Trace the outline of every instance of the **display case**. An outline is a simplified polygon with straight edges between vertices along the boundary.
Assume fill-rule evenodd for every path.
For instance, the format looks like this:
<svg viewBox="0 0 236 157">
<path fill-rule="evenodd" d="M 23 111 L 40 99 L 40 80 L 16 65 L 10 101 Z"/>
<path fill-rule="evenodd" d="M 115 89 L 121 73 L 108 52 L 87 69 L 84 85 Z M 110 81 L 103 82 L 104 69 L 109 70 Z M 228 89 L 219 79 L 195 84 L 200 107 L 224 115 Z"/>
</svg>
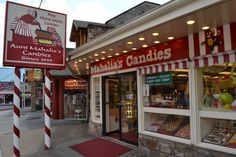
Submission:
<svg viewBox="0 0 236 157">
<path fill-rule="evenodd" d="M 147 131 L 153 132 L 165 135 L 173 136 L 188 139 L 190 139 L 190 123 L 189 118 L 188 116 L 184 116 L 165 114 L 147 113 L 145 113 L 145 125 L 144 129 Z"/>
<path fill-rule="evenodd" d="M 100 87 L 101 89 L 100 82 L 100 78 L 98 77 L 99 78 L 94 78 L 94 90 L 95 88 L 94 92 L 95 91 L 94 95 L 94 99 L 95 109 L 94 108 L 95 112 L 95 121 L 100 121 L 101 119 L 101 96 L 100 89 L 101 91 Z"/>
<path fill-rule="evenodd" d="M 236 82 L 235 63 L 223 63 L 225 64 L 211 66 L 197 69 L 197 75 L 198 79 L 197 84 L 198 87 L 196 92 L 197 94 L 197 99 L 199 102 L 198 111 L 199 109 L 198 115 L 199 121 L 197 125 L 201 126 L 198 128 L 199 134 L 196 136 L 200 136 L 199 140 L 196 145 L 206 148 L 212 149 L 229 153 L 236 154 L 236 118 L 235 114 L 236 108 Z"/>
<path fill-rule="evenodd" d="M 143 113 L 143 125 L 141 131 L 142 135 L 143 134 L 166 139 L 187 144 L 191 144 L 190 113 L 189 97 L 188 74 L 188 69 L 178 69 L 173 71 L 144 76 L 142 77 L 143 83 L 142 89 L 143 103 L 143 108 L 142 106 Z"/>
</svg>

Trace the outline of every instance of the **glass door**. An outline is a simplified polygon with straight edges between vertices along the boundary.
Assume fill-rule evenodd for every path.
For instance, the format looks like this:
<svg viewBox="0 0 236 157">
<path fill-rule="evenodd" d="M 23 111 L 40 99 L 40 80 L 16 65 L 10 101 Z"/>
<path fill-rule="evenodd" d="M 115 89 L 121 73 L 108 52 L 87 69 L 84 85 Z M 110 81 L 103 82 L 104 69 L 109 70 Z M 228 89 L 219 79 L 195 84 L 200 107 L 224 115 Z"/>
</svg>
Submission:
<svg viewBox="0 0 236 157">
<path fill-rule="evenodd" d="M 120 77 L 120 103 L 119 107 L 120 113 L 120 136 L 122 141 L 125 141 L 133 144 L 137 144 L 138 142 L 138 126 L 137 107 L 137 88 L 136 77 L 136 73 L 128 73 L 126 74 L 121 74 Z"/>
<path fill-rule="evenodd" d="M 137 131 L 138 127 L 137 110 L 137 92 L 136 73 L 125 73 L 127 74 L 122 74 L 103 77 L 103 114 L 103 134 L 133 144 L 137 144 L 138 140 L 138 136 Z"/>
<path fill-rule="evenodd" d="M 119 80 L 117 75 L 111 75 L 113 76 L 109 76 L 105 77 L 104 83 L 105 87 L 105 94 L 102 96 L 105 97 L 105 114 L 104 112 L 105 118 L 105 134 L 108 135 L 109 135 L 120 132 L 119 131 L 119 110 L 118 105 L 120 101 L 119 84 Z"/>
</svg>

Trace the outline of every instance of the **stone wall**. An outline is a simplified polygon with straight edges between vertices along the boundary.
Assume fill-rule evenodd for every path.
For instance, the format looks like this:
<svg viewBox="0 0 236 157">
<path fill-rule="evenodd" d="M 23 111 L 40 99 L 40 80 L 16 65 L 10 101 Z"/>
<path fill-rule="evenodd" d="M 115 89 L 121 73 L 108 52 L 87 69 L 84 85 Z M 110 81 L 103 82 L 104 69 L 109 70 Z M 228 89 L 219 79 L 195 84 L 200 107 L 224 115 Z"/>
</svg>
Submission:
<svg viewBox="0 0 236 157">
<path fill-rule="evenodd" d="M 106 33 L 108 30 L 113 29 L 110 27 L 100 26 L 94 25 L 90 25 L 88 28 L 88 33 L 87 42 L 89 42 L 93 40 L 97 37 L 101 35 L 102 34 Z"/>
<path fill-rule="evenodd" d="M 188 145 L 171 141 L 163 139 L 153 137 L 139 134 L 139 143 L 138 152 L 138 156 L 143 157 L 235 157 L 235 155 L 228 154 L 198 147 L 192 145 Z"/>
<path fill-rule="evenodd" d="M 102 124 L 95 123 L 91 121 L 89 121 L 89 134 L 91 135 L 98 136 L 102 136 Z"/>
</svg>

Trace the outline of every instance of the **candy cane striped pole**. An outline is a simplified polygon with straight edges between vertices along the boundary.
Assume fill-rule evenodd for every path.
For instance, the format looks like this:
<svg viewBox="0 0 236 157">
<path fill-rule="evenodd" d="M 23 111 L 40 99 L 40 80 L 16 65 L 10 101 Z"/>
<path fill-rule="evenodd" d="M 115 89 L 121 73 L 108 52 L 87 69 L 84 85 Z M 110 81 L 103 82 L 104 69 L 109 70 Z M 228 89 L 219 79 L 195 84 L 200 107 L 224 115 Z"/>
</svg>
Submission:
<svg viewBox="0 0 236 157">
<path fill-rule="evenodd" d="M 13 152 L 15 157 L 19 157 L 20 155 L 20 68 L 15 67 L 14 82 L 14 95 L 13 99 L 14 103 L 13 123 Z"/>
<path fill-rule="evenodd" d="M 44 88 L 45 96 L 45 103 L 44 107 L 45 113 L 45 149 L 49 149 L 51 146 L 51 133 L 50 129 L 51 129 L 50 119 L 51 115 L 50 117 L 51 105 L 51 101 L 50 97 L 51 93 L 50 92 L 51 88 L 50 75 L 49 70 L 45 70 L 45 84 Z"/>
</svg>

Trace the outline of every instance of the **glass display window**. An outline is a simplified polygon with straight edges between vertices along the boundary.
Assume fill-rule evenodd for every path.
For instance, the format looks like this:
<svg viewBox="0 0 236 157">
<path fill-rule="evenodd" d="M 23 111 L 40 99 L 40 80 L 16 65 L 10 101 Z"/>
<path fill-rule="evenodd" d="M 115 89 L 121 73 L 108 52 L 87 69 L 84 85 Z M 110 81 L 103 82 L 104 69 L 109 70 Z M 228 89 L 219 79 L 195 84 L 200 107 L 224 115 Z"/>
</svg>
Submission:
<svg viewBox="0 0 236 157">
<path fill-rule="evenodd" d="M 188 74 L 188 70 L 186 69 L 177 69 L 174 71 L 166 72 L 150 75 L 146 75 L 144 80 L 143 93 L 144 99 L 143 97 L 145 107 L 155 107 L 164 108 L 185 109 L 189 109 L 189 95 Z"/>
<path fill-rule="evenodd" d="M 201 140 L 202 142 L 211 144 L 223 146 L 225 147 L 236 148 L 236 122 L 235 120 L 231 120 L 207 118 L 201 118 Z"/>
<path fill-rule="evenodd" d="M 236 111 L 236 74 L 235 69 L 236 63 L 226 63 L 224 64 L 211 66 L 202 68 L 202 85 L 203 85 L 202 89 L 204 94 L 201 102 L 200 108 L 201 110 L 220 111 L 228 111 L 233 112 L 231 111 Z"/>
<path fill-rule="evenodd" d="M 190 121 L 188 116 L 173 115 L 165 114 L 147 113 L 145 113 L 145 123 L 144 130 L 161 134 L 173 136 L 183 138 L 190 139 Z"/>
<path fill-rule="evenodd" d="M 95 119 L 96 121 L 100 121 L 101 115 L 101 111 L 100 107 L 101 109 L 100 101 L 101 97 L 100 99 L 100 89 L 101 91 L 100 87 L 101 89 L 100 84 L 100 78 L 98 77 L 96 78 L 94 78 L 94 86 L 95 92 L 94 90 L 95 94 L 94 92 L 94 97 L 95 109 L 94 107 L 95 113 Z"/>
</svg>

